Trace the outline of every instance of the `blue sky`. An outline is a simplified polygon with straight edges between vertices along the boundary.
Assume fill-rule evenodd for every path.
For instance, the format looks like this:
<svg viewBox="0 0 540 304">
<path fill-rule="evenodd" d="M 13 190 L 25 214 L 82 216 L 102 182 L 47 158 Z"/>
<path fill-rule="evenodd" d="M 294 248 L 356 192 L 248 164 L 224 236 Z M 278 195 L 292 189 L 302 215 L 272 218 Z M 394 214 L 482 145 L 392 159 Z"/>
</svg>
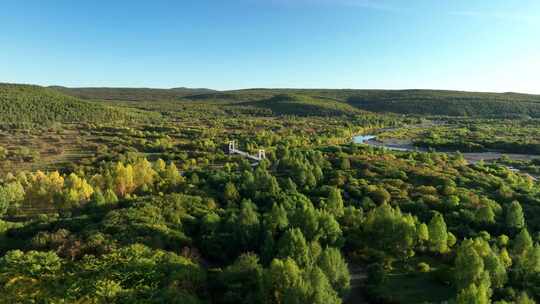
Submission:
<svg viewBox="0 0 540 304">
<path fill-rule="evenodd" d="M 151 1 L 2 0 L 0 12 L 0 82 L 32 83 L 46 85 L 85 86 L 174 87 L 182 86 L 227 89 L 262 87 L 341 88 L 369 88 L 392 89 L 421 88 L 491 91 L 512 91 L 540 93 L 540 0 L 311 0 L 241 0 Z"/>
</svg>

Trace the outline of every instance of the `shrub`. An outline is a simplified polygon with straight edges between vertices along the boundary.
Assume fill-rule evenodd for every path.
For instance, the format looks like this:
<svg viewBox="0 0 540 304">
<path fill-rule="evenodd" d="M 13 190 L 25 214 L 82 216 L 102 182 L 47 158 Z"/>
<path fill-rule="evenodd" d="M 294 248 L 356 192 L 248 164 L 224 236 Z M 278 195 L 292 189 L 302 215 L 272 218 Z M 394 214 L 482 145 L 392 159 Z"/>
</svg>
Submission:
<svg viewBox="0 0 540 304">
<path fill-rule="evenodd" d="M 418 263 L 417 267 L 418 271 L 425 273 L 430 272 L 431 270 L 431 269 L 430 265 L 424 262 L 419 262 L 421 263 Z"/>
</svg>

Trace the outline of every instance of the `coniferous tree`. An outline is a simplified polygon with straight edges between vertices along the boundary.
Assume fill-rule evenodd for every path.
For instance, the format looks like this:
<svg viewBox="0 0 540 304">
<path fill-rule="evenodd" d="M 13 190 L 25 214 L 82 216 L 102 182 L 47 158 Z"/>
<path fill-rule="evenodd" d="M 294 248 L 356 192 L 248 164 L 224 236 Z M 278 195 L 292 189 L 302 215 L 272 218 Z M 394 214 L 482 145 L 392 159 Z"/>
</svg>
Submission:
<svg viewBox="0 0 540 304">
<path fill-rule="evenodd" d="M 429 233 L 429 239 L 430 247 L 432 251 L 440 253 L 444 253 L 448 251 L 448 238 L 447 227 L 443 217 L 441 213 L 436 213 L 433 217 L 429 223 L 428 227 Z"/>
<path fill-rule="evenodd" d="M 329 192 L 329 194 L 325 204 L 325 209 L 327 210 L 336 217 L 342 217 L 344 213 L 344 205 L 342 197 L 340 190 L 334 187 L 332 187 Z"/>
<path fill-rule="evenodd" d="M 350 287 L 350 275 L 347 263 L 346 262 L 338 249 L 329 247 L 324 250 L 319 258 L 318 265 L 328 278 L 329 281 L 333 287 L 340 295 L 344 295 L 348 291 Z"/>
<path fill-rule="evenodd" d="M 229 182 L 225 185 L 224 194 L 224 199 L 229 203 L 233 203 L 238 201 L 240 197 L 235 185 L 231 182 Z"/>
<path fill-rule="evenodd" d="M 496 253 L 490 250 L 490 252 L 484 259 L 485 269 L 489 272 L 491 280 L 491 285 L 496 288 L 502 288 L 506 283 L 508 278 L 505 266 L 499 257 Z"/>
<path fill-rule="evenodd" d="M 480 207 L 477 211 L 476 216 L 476 220 L 481 223 L 488 223 L 490 224 L 495 223 L 495 214 L 492 208 L 488 205 Z"/>
<path fill-rule="evenodd" d="M 527 229 L 522 229 L 518 235 L 516 237 L 513 243 L 513 245 L 512 250 L 514 254 L 518 256 L 523 254 L 531 248 L 533 247 L 533 242 L 531 237 Z"/>
<path fill-rule="evenodd" d="M 307 271 L 306 277 L 307 275 L 308 294 L 306 303 L 321 304 L 341 304 L 341 300 L 338 295 L 338 294 L 333 288 L 327 277 L 321 269 L 317 267 L 315 267 Z"/>
<path fill-rule="evenodd" d="M 473 241 L 469 239 L 465 239 L 458 249 L 455 261 L 455 283 L 459 290 L 460 289 L 467 288 L 479 282 L 484 274 L 484 262 L 480 255 L 475 250 Z"/>
<path fill-rule="evenodd" d="M 112 189 L 109 188 L 105 191 L 104 196 L 105 200 L 107 204 L 116 204 L 118 201 L 119 200 L 116 194 Z"/>
<path fill-rule="evenodd" d="M 287 217 L 287 212 L 282 205 L 275 203 L 269 213 L 267 213 L 265 219 L 265 223 L 271 232 L 275 233 L 283 230 L 287 228 L 289 224 L 288 215 Z"/>
<path fill-rule="evenodd" d="M 311 259 L 308 245 L 300 229 L 296 228 L 293 228 L 286 231 L 285 233 L 280 239 L 278 243 L 278 258 L 290 258 L 294 260 L 299 267 L 306 267 L 311 264 Z"/>
<path fill-rule="evenodd" d="M 515 201 L 513 201 L 508 208 L 506 214 L 506 218 L 505 222 L 507 227 L 517 230 L 522 230 L 525 226 L 525 221 L 523 211 L 521 206 L 519 202 Z"/>
<path fill-rule="evenodd" d="M 516 301 L 516 304 L 535 304 L 536 302 L 532 299 L 529 296 L 526 292 L 522 292 Z"/>
<path fill-rule="evenodd" d="M 410 214 L 402 214 L 398 208 L 394 209 L 389 204 L 383 204 L 369 212 L 363 225 L 365 238 L 374 249 L 380 250 L 384 251 L 386 256 L 391 259 L 396 258 L 400 259 L 409 257 L 414 255 L 414 246 L 417 241 L 416 221 Z"/>
</svg>

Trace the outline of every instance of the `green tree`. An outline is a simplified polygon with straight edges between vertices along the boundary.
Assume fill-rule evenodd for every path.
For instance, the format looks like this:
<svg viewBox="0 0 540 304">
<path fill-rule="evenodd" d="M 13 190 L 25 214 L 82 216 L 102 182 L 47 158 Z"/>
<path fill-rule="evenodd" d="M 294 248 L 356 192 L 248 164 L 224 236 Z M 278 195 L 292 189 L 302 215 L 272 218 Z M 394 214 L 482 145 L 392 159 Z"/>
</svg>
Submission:
<svg viewBox="0 0 540 304">
<path fill-rule="evenodd" d="M 108 204 L 116 204 L 119 200 L 116 194 L 112 189 L 109 188 L 105 191 L 104 196 L 105 202 Z"/>
<path fill-rule="evenodd" d="M 506 284 L 507 280 L 507 274 L 505 266 L 497 254 L 496 254 L 491 250 L 489 254 L 484 258 L 485 269 L 489 272 L 491 280 L 491 285 L 496 288 L 502 288 Z"/>
<path fill-rule="evenodd" d="M 106 203 L 107 203 L 103 194 L 102 192 L 99 188 L 97 189 L 96 189 L 91 198 L 91 202 L 92 206 L 98 207 L 106 205 Z"/>
<path fill-rule="evenodd" d="M 338 296 L 337 292 L 333 289 L 327 277 L 321 269 L 317 267 L 311 268 L 307 274 L 308 295 L 306 303 L 321 304 L 341 304 L 341 300 Z"/>
<path fill-rule="evenodd" d="M 220 303 L 229 303 L 233 304 L 240 303 L 246 304 L 257 303 L 263 303 L 264 301 L 263 269 L 259 262 L 258 258 L 255 254 L 250 253 L 241 255 L 232 265 L 225 268 L 219 279 L 225 292 L 219 300 Z"/>
<path fill-rule="evenodd" d="M 502 248 L 499 253 L 499 258 L 500 260 L 507 269 L 511 266 L 513 262 L 511 257 L 509 253 L 506 248 Z"/>
<path fill-rule="evenodd" d="M 386 189 L 375 186 L 368 186 L 367 190 L 369 194 L 369 195 L 374 202 L 380 205 L 380 204 L 384 204 L 390 202 L 391 196 L 391 195 Z"/>
<path fill-rule="evenodd" d="M 512 250 L 515 255 L 521 255 L 533 247 L 533 242 L 531 237 L 527 229 L 522 229 L 518 235 L 516 237 L 513 243 L 513 245 Z"/>
<path fill-rule="evenodd" d="M 163 173 L 163 178 L 165 182 L 166 185 L 170 188 L 172 188 L 184 182 L 184 179 L 180 172 L 176 166 L 173 162 L 170 162 L 166 167 Z"/>
<path fill-rule="evenodd" d="M 318 227 L 319 227 L 316 240 L 317 239 L 321 244 L 329 246 L 339 246 L 342 239 L 342 231 L 339 223 L 338 223 L 333 215 L 327 212 L 323 211 L 324 212 L 319 212 L 319 223 Z"/>
<path fill-rule="evenodd" d="M 449 232 L 446 234 L 448 235 L 447 242 L 448 247 L 452 247 L 456 244 L 457 240 L 456 236 L 453 233 Z"/>
<path fill-rule="evenodd" d="M 475 250 L 473 241 L 469 239 L 465 239 L 457 250 L 455 262 L 455 283 L 459 290 L 475 284 L 480 281 L 484 272 L 484 262 L 480 255 Z"/>
<path fill-rule="evenodd" d="M 240 197 L 239 193 L 236 188 L 236 187 L 232 182 L 228 182 L 225 186 L 224 193 L 224 198 L 227 202 L 232 203 L 236 202 L 238 201 Z"/>
<path fill-rule="evenodd" d="M 282 259 L 274 259 L 271 264 L 267 276 L 267 288 L 266 286 L 268 303 L 298 304 L 309 303 L 308 296 L 309 287 L 304 280 L 300 267 L 296 264 L 294 260 L 290 258 Z"/>
<path fill-rule="evenodd" d="M 293 180 L 291 178 L 287 178 L 285 181 L 283 189 L 286 192 L 295 192 L 297 191 L 297 187 Z"/>
<path fill-rule="evenodd" d="M 417 229 L 418 233 L 418 237 L 419 241 L 423 242 L 427 242 L 429 239 L 429 230 L 428 226 L 424 223 L 419 224 Z"/>
<path fill-rule="evenodd" d="M 350 275 L 347 264 L 345 260 L 338 249 L 330 247 L 327 247 L 322 253 L 317 264 L 324 273 L 333 287 L 339 294 L 343 296 L 350 288 Z"/>
<path fill-rule="evenodd" d="M 505 219 L 506 226 L 512 228 L 516 230 L 520 230 L 524 228 L 525 226 L 525 220 L 522 208 L 520 203 L 516 201 L 513 201 L 508 208 L 506 212 L 506 221 Z"/>
<path fill-rule="evenodd" d="M 341 157 L 339 163 L 339 168 L 342 170 L 349 170 L 351 167 L 350 161 L 348 157 Z"/>
<path fill-rule="evenodd" d="M 364 238 L 370 246 L 385 253 L 388 258 L 400 259 L 409 257 L 414 255 L 414 247 L 417 241 L 416 222 L 414 218 L 409 214 L 402 214 L 399 208 L 394 209 L 389 204 L 383 204 L 369 212 L 364 223 Z"/>
<path fill-rule="evenodd" d="M 243 200 L 241 203 L 241 207 L 238 215 L 235 227 L 237 238 L 241 248 L 251 249 L 255 249 L 255 246 L 259 243 L 260 223 L 259 216 L 256 205 L 250 200 Z"/>
<path fill-rule="evenodd" d="M 296 205 L 291 217 L 290 222 L 291 226 L 299 228 L 302 232 L 305 238 L 309 241 L 314 241 L 318 240 L 321 236 L 320 221 L 320 212 L 314 208 L 312 203 L 310 202 L 308 198 L 302 195 L 295 197 L 298 198 Z"/>
<path fill-rule="evenodd" d="M 291 258 L 301 267 L 306 267 L 311 265 L 311 259 L 309 247 L 300 229 L 296 228 L 293 228 L 286 231 L 284 235 L 282 236 L 278 242 L 278 252 L 277 256 L 280 258 Z"/>
<path fill-rule="evenodd" d="M 535 274 L 540 273 L 540 245 L 538 243 L 533 247 L 528 249 L 524 254 L 519 260 L 520 262 L 518 268 L 525 274 Z"/>
<path fill-rule="evenodd" d="M 488 223 L 490 224 L 495 223 L 495 214 L 492 208 L 488 205 L 478 208 L 476 214 L 476 220 L 481 223 Z"/>
<path fill-rule="evenodd" d="M 447 227 L 443 217 L 441 213 L 436 213 L 432 218 L 428 225 L 429 235 L 429 239 L 430 247 L 432 251 L 440 253 L 444 253 L 448 251 L 448 238 Z"/>
<path fill-rule="evenodd" d="M 0 187 L 0 218 L 11 208 L 16 208 L 19 204 L 24 199 L 25 193 L 23 186 L 17 181 L 6 184 L 6 185 Z"/>
<path fill-rule="evenodd" d="M 340 190 L 334 187 L 332 187 L 329 192 L 329 193 L 328 197 L 326 201 L 325 208 L 327 210 L 336 217 L 338 218 L 343 216 L 344 212 L 344 205 L 342 197 L 341 192 Z"/>
<path fill-rule="evenodd" d="M 478 287 L 474 284 L 470 284 L 469 286 L 463 289 L 459 292 L 457 297 L 456 304 L 490 304 L 489 296 L 487 290 L 483 287 Z"/>
<path fill-rule="evenodd" d="M 288 227 L 289 223 L 287 212 L 281 204 L 274 203 L 271 210 L 265 216 L 265 223 L 266 225 L 272 233 L 286 229 Z"/>
<path fill-rule="evenodd" d="M 526 292 L 522 292 L 516 301 L 516 304 L 535 304 L 536 302 L 532 299 L 529 296 Z"/>
</svg>

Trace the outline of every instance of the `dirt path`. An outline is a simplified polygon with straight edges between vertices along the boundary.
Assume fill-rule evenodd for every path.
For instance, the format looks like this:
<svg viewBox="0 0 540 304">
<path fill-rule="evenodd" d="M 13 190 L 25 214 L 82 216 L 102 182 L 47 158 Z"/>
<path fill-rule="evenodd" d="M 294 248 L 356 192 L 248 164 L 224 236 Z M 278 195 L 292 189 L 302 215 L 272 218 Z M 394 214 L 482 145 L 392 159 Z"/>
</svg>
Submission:
<svg viewBox="0 0 540 304">
<path fill-rule="evenodd" d="M 349 263 L 349 270 L 351 277 L 351 290 L 349 294 L 345 297 L 343 303 L 346 304 L 367 304 L 369 303 L 366 298 L 364 294 L 364 284 L 367 279 L 367 275 L 364 268 L 360 266 L 356 265 L 352 263 Z"/>
</svg>

